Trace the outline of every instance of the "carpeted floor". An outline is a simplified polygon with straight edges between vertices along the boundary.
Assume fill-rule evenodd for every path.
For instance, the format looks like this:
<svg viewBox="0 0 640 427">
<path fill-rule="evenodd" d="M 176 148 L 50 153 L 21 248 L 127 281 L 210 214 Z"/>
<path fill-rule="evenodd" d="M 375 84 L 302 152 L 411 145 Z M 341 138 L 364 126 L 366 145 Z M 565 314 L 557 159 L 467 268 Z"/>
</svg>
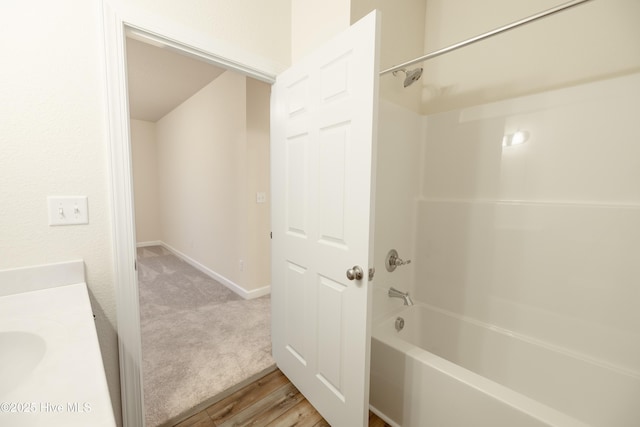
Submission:
<svg viewBox="0 0 640 427">
<path fill-rule="evenodd" d="M 160 246 L 138 248 L 138 267 L 143 364 L 143 379 L 146 419 L 147 427 L 164 425 L 228 389 L 253 377 L 274 365 L 271 355 L 270 332 L 270 300 L 268 296 L 250 300 L 244 300 L 226 287 L 191 266 Z"/>
</svg>

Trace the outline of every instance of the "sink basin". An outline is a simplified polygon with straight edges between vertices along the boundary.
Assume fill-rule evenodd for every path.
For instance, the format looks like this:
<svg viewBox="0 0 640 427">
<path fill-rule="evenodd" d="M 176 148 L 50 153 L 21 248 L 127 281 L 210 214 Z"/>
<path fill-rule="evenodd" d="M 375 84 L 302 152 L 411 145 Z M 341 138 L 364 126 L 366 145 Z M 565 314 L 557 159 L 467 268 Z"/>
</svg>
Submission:
<svg viewBox="0 0 640 427">
<path fill-rule="evenodd" d="M 0 427 L 117 427 L 105 375 L 88 288 L 84 276 L 84 264 L 81 259 L 67 262 L 5 270 L 0 270 L 0 404 Z"/>
<path fill-rule="evenodd" d="M 46 350 L 46 344 L 43 338 L 33 333 L 21 331 L 0 331 L 0 379 L 0 396 L 14 389 L 24 381 L 38 365 L 44 357 Z"/>
</svg>

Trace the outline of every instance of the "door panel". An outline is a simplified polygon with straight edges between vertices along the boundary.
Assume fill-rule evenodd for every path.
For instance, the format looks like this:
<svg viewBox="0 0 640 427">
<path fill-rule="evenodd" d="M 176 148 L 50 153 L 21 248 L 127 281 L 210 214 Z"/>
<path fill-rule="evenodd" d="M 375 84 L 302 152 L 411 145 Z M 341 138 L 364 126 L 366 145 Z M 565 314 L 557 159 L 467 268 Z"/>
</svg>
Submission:
<svg viewBox="0 0 640 427">
<path fill-rule="evenodd" d="M 278 365 L 307 398 L 333 426 L 366 426 L 368 407 L 371 286 L 367 279 L 349 281 L 345 271 L 357 264 L 367 272 L 373 252 L 372 186 L 378 75 L 377 54 L 378 15 L 374 12 L 279 76 L 272 89 L 272 243 L 272 340 L 274 357 Z"/>
<path fill-rule="evenodd" d="M 348 249 L 344 234 L 346 217 L 345 206 L 346 188 L 346 157 L 348 149 L 349 131 L 349 123 L 342 123 L 327 129 L 321 129 L 319 137 L 319 173 L 318 177 L 319 183 L 319 205 L 323 208 L 319 226 L 320 244 L 337 245 L 343 249 Z"/>
<path fill-rule="evenodd" d="M 306 170 L 307 149 L 308 143 L 308 134 L 302 134 L 288 138 L 286 155 L 287 159 L 286 171 L 287 199 L 286 205 L 287 209 L 287 217 L 288 233 L 303 239 L 307 237 L 306 230 L 307 217 L 306 204 L 307 187 Z"/>
</svg>

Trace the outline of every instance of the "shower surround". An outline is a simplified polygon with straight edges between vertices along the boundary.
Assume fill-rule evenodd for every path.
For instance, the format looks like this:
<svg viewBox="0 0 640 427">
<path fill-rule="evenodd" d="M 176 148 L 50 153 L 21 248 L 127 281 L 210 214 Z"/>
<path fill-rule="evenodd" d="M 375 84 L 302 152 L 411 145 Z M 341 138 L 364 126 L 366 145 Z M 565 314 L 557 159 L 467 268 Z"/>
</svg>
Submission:
<svg viewBox="0 0 640 427">
<path fill-rule="evenodd" d="M 373 319 L 382 320 L 400 309 L 401 301 L 391 301 L 383 295 L 389 284 L 411 293 L 415 300 L 456 316 L 511 333 L 591 364 L 623 381 L 613 382 L 572 377 L 569 371 L 539 359 L 532 368 L 544 370 L 564 387 L 549 384 L 547 394 L 556 394 L 562 405 L 551 406 L 579 422 L 597 426 L 617 425 L 628 426 L 640 424 L 640 410 L 632 402 L 640 401 L 640 312 L 635 308 L 640 294 L 640 185 L 640 130 L 637 126 L 637 113 L 640 109 L 640 73 L 424 117 L 381 103 L 380 148 L 418 154 L 418 185 L 411 184 L 413 198 L 407 194 L 395 202 L 396 212 L 410 205 L 414 208 L 399 214 L 415 227 L 413 238 L 400 226 L 400 235 L 394 238 L 382 228 L 392 216 L 377 204 L 376 257 L 390 248 L 386 245 L 406 246 L 398 252 L 414 261 L 400 272 L 377 274 Z M 450 347 L 459 352 L 470 344 L 463 328 L 450 328 L 445 336 Z M 388 175 L 399 177 L 402 169 L 415 176 L 416 163 L 403 167 L 400 161 L 379 171 L 378 182 Z M 411 401 L 404 400 L 394 412 L 407 415 L 429 395 L 413 392 Z M 495 363 L 489 342 L 482 339 L 475 355 L 481 365 Z M 508 382 L 526 373 L 512 366 L 511 357 L 501 361 Z M 412 124 L 413 134 L 400 124 L 395 115 Z M 388 189 L 381 187 L 377 199 L 389 200 Z M 605 387 L 609 399 L 591 399 Z M 379 343 L 372 348 L 372 364 L 378 356 Z M 524 142 L 512 136 L 522 131 Z M 456 362 L 457 355 L 443 356 Z"/>
</svg>

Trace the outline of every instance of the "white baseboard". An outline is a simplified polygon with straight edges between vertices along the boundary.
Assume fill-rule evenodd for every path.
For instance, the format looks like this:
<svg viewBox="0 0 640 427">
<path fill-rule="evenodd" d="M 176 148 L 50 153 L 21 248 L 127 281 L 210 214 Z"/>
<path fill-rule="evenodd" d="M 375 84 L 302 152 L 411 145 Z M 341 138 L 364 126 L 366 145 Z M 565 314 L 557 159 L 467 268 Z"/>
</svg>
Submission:
<svg viewBox="0 0 640 427">
<path fill-rule="evenodd" d="M 248 295 L 246 299 L 252 299 L 261 297 L 270 294 L 270 285 L 267 285 L 262 287 L 248 291 L 246 291 Z"/>
<path fill-rule="evenodd" d="M 139 248 L 141 247 L 156 246 L 161 246 L 164 244 L 159 240 L 157 240 L 155 241 L 137 242 L 136 246 Z"/>
<path fill-rule="evenodd" d="M 372 412 L 392 427 L 402 427 L 399 425 L 388 417 L 383 413 L 373 406 L 369 404 L 369 408 L 371 412 Z"/>
<path fill-rule="evenodd" d="M 164 242 L 159 242 L 159 244 L 169 251 L 203 273 L 222 284 L 244 299 L 254 299 L 266 295 L 270 293 L 270 286 L 266 286 L 249 291 L 227 278 L 217 273 L 185 254 L 169 245 Z"/>
</svg>

